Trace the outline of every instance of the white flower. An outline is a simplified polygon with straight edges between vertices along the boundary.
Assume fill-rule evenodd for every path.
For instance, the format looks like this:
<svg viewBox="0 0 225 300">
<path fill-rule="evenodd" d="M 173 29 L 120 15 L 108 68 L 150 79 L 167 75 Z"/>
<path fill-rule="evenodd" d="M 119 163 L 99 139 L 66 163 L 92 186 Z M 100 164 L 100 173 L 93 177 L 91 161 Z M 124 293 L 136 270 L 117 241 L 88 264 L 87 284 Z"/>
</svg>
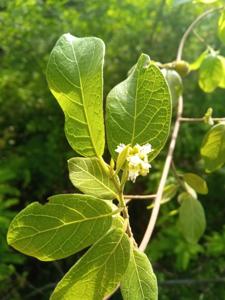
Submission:
<svg viewBox="0 0 225 300">
<path fill-rule="evenodd" d="M 147 143 L 149 144 L 146 144 L 140 147 L 140 153 L 143 154 L 150 154 L 148 153 L 152 152 L 152 148 L 151 144 Z"/>
<path fill-rule="evenodd" d="M 134 183 L 136 179 L 139 175 L 144 176 L 146 176 L 149 172 L 149 168 L 150 170 L 151 166 L 148 162 L 148 154 L 152 151 L 152 147 L 149 143 L 142 146 L 141 147 L 138 143 L 133 147 L 129 147 L 128 155 L 126 159 L 128 163 L 128 180 L 130 180 Z M 120 154 L 122 150 L 126 147 L 124 144 L 120 144 L 115 151 Z"/>
<path fill-rule="evenodd" d="M 140 164 L 141 164 L 142 161 L 139 156 L 135 155 L 131 156 L 130 156 L 126 159 L 129 161 L 129 165 L 136 167 L 137 166 Z"/>
<path fill-rule="evenodd" d="M 125 144 L 120 143 L 117 147 L 115 151 L 115 152 L 120 153 L 121 153 L 124 148 L 125 148 Z"/>
<path fill-rule="evenodd" d="M 131 182 L 135 182 L 135 181 L 137 177 L 138 175 L 139 177 L 139 172 L 133 170 L 129 170 L 128 179 L 129 180 L 133 181 Z"/>
</svg>

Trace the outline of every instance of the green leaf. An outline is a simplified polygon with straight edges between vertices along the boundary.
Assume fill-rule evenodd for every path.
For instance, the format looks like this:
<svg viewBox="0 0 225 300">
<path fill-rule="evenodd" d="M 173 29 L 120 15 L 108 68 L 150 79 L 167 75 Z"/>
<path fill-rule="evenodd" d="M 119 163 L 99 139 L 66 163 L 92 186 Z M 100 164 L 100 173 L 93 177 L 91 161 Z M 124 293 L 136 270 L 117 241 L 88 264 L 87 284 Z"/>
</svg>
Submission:
<svg viewBox="0 0 225 300">
<path fill-rule="evenodd" d="M 131 258 L 127 270 L 122 279 L 121 284 L 121 289 L 122 295 L 124 300 L 158 300 L 158 293 L 157 280 L 149 260 L 145 254 L 141 252 L 137 249 L 134 249 L 131 253 Z"/>
<path fill-rule="evenodd" d="M 184 237 L 188 242 L 193 243 L 197 243 L 200 238 L 203 234 L 205 230 L 206 224 L 204 210 L 201 204 L 197 199 L 193 198 L 190 194 L 186 193 L 182 193 L 182 198 L 181 205 L 179 209 L 179 216 L 178 225 Z"/>
<path fill-rule="evenodd" d="M 211 107 L 209 107 L 204 115 L 204 122 L 209 125 L 213 125 L 214 123 L 213 118 L 212 120 L 213 110 Z"/>
<path fill-rule="evenodd" d="M 69 143 L 74 150 L 83 156 L 102 156 L 104 149 L 104 142 L 103 105 L 102 92 L 103 94 L 103 63 L 105 47 L 103 41 L 95 37 L 79 38 L 73 36 L 68 33 L 63 35 L 57 42 L 51 53 L 47 69 L 47 78 L 50 90 L 59 103 L 65 115 L 65 133 Z"/>
<path fill-rule="evenodd" d="M 181 77 L 176 71 L 167 69 L 162 69 L 162 71 L 163 75 L 164 75 L 169 87 L 172 99 L 173 104 L 176 104 L 179 97 L 182 94 L 183 88 L 182 78 Z"/>
<path fill-rule="evenodd" d="M 202 53 L 201 54 L 194 62 L 189 65 L 190 71 L 194 71 L 199 69 L 201 65 L 204 60 L 208 55 L 208 50 L 207 50 Z"/>
<path fill-rule="evenodd" d="M 206 181 L 204 179 L 197 175 L 192 173 L 185 173 L 183 176 L 184 179 L 186 183 L 194 189 L 197 193 L 202 194 L 206 194 L 208 193 L 208 189 Z"/>
<path fill-rule="evenodd" d="M 9 228 L 7 238 L 8 244 L 23 253 L 37 258 L 44 261 L 49 261 L 64 258 L 75 253 L 92 244 L 102 236 L 110 227 L 112 223 L 112 208 L 103 200 L 86 195 L 72 194 L 58 195 L 50 197 L 48 203 L 44 205 L 34 202 L 21 211 L 13 220 Z"/>
<path fill-rule="evenodd" d="M 77 158 L 72 158 L 68 160 L 69 172 L 70 179 L 74 186 L 84 193 L 95 196 L 105 199 L 113 199 L 117 198 L 117 191 L 113 182 L 105 173 L 102 168 L 97 158 L 83 158 L 75 157 Z"/>
<path fill-rule="evenodd" d="M 168 202 L 174 198 L 178 190 L 179 186 L 180 185 L 175 184 L 171 183 L 173 184 L 169 184 L 164 188 L 162 198 L 160 202 L 160 205 L 162 205 Z M 154 207 L 154 203 L 151 204 L 146 208 L 151 209 Z"/>
<path fill-rule="evenodd" d="M 127 157 L 128 157 L 130 145 L 129 144 L 125 146 L 123 150 L 119 153 L 116 161 L 116 173 L 118 173 L 121 169 L 126 161 Z"/>
<path fill-rule="evenodd" d="M 201 155 L 204 160 L 205 164 L 205 168 L 207 172 L 212 172 L 222 167 L 225 162 L 225 123 L 221 123 L 214 126 L 208 131 L 203 140 L 200 151 Z"/>
<path fill-rule="evenodd" d="M 137 143 L 141 145 L 148 143 L 152 144 L 153 150 L 150 154 L 150 161 L 160 152 L 166 141 L 169 132 L 171 117 L 171 100 L 167 84 L 161 72 L 155 65 L 150 62 L 149 56 L 142 54 L 139 59 L 137 64 L 127 79 L 113 88 L 107 96 L 106 113 L 106 124 L 108 145 L 110 152 L 113 157 L 116 155 L 115 150 L 120 143 L 133 146 Z"/>
<path fill-rule="evenodd" d="M 218 35 L 221 41 L 225 44 L 225 10 L 224 10 L 221 15 L 218 22 Z"/>
<path fill-rule="evenodd" d="M 199 74 L 199 85 L 204 92 L 208 93 L 212 92 L 218 87 L 221 80 L 225 75 L 222 60 L 216 55 L 209 54 L 203 61 L 200 67 Z"/>
<path fill-rule="evenodd" d="M 99 300 L 110 294 L 116 287 L 127 268 L 130 257 L 130 242 L 128 237 L 121 229 L 112 229 L 91 247 L 83 257 L 75 264 L 58 284 L 55 289 L 50 299 L 53 300 Z"/>
<path fill-rule="evenodd" d="M 225 76 L 221 77 L 221 79 L 219 83 L 219 87 L 221 88 L 225 88 Z M 225 75 L 225 57 L 218 55 L 220 56 L 218 56 L 221 61 L 222 62 L 224 75 Z"/>
</svg>

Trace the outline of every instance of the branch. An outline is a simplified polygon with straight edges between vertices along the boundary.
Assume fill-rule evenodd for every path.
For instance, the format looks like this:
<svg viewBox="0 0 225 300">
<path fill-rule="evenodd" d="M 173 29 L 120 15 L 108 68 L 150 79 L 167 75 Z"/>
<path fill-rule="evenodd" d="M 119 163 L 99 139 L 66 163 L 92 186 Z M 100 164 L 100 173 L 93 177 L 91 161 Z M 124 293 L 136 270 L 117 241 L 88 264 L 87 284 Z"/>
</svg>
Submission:
<svg viewBox="0 0 225 300">
<path fill-rule="evenodd" d="M 157 218 L 160 206 L 161 199 L 163 194 L 164 186 L 165 186 L 168 175 L 170 168 L 171 162 L 173 157 L 173 153 L 175 148 L 177 138 L 180 126 L 180 120 L 179 120 L 182 114 L 183 110 L 183 98 L 184 97 L 180 96 L 178 102 L 177 118 L 176 119 L 168 152 L 164 166 L 162 174 L 157 193 L 156 195 L 155 202 L 149 222 L 149 223 L 139 248 L 142 252 L 143 251 L 145 250 L 151 237 Z"/>
<path fill-rule="evenodd" d="M 134 199 L 139 200 L 150 199 L 154 199 L 156 196 L 156 194 L 151 194 L 153 195 L 124 195 L 124 198 L 129 200 Z"/>
<path fill-rule="evenodd" d="M 209 15 L 215 12 L 223 9 L 224 8 L 223 6 L 221 7 L 213 8 L 209 10 L 208 10 L 202 14 L 197 17 L 187 29 L 182 38 L 179 45 L 177 53 L 177 60 L 181 60 L 183 52 L 183 49 L 186 41 L 189 35 L 193 30 L 196 25 L 203 19 Z"/>
<path fill-rule="evenodd" d="M 198 118 L 191 118 L 181 117 L 180 120 L 182 122 L 204 122 L 205 118 L 204 117 Z M 219 122 L 224 122 L 225 120 L 225 118 L 211 118 L 212 121 Z"/>
<path fill-rule="evenodd" d="M 194 285 L 214 283 L 225 283 L 225 278 L 214 278 L 212 279 L 202 279 L 198 280 L 192 279 L 183 279 L 167 280 L 163 282 L 159 282 L 159 285 Z"/>
<path fill-rule="evenodd" d="M 177 139 L 179 131 L 183 110 L 183 99 L 182 94 L 178 100 L 177 111 L 177 115 L 170 142 L 168 151 L 160 181 L 156 195 L 154 206 L 149 221 L 147 228 L 139 248 L 141 251 L 145 251 L 151 237 L 153 230 L 155 226 L 159 211 L 160 207 L 160 204 L 166 182 L 170 168 Z M 203 19 L 210 14 L 223 8 L 222 7 L 218 8 L 211 9 L 205 12 L 195 19 L 185 32 L 180 42 L 177 53 L 177 60 L 181 60 L 185 43 L 187 38 L 197 24 Z"/>
</svg>

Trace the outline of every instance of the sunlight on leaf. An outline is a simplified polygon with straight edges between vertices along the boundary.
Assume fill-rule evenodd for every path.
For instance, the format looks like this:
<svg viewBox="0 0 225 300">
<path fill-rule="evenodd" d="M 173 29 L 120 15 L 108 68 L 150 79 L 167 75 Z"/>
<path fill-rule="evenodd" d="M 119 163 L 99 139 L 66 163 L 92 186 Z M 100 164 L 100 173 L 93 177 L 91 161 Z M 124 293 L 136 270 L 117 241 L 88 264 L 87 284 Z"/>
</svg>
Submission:
<svg viewBox="0 0 225 300">
<path fill-rule="evenodd" d="M 112 229 L 90 248 L 87 252 L 69 271 L 57 285 L 50 299 L 53 300 L 99 300 L 110 294 L 116 287 L 120 281 L 128 266 L 130 255 L 130 242 L 128 237 L 122 230 L 116 229 Z"/>
<path fill-rule="evenodd" d="M 29 205 L 14 218 L 9 228 L 7 238 L 8 244 L 23 253 L 38 258 L 39 260 L 48 261 L 64 258 L 92 244 L 102 236 L 110 227 L 112 223 L 112 208 L 105 201 L 88 195 L 70 194 L 51 196 L 48 203 L 44 205 L 36 202 Z"/>
</svg>

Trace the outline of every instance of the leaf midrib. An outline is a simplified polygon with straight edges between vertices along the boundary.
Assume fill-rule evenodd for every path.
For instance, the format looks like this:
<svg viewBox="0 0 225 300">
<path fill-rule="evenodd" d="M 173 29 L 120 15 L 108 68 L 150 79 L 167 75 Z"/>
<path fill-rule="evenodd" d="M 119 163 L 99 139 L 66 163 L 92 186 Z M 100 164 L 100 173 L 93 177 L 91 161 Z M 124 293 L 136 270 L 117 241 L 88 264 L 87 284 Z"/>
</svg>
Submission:
<svg viewBox="0 0 225 300">
<path fill-rule="evenodd" d="M 34 234 L 21 238 L 16 240 L 15 243 L 17 243 L 22 240 L 32 237 L 48 232 L 55 230 L 61 229 L 63 227 L 73 225 L 79 223 L 87 222 L 90 221 L 95 220 L 95 221 L 99 219 L 105 218 L 111 216 L 113 212 L 110 212 L 110 213 L 98 216 L 99 217 L 94 217 L 78 220 L 62 224 L 62 225 L 51 228 L 41 231 L 38 232 Z M 14 226 L 13 229 L 25 227 L 32 227 L 30 226 Z M 45 217 L 49 217 L 44 215 L 35 214 L 34 216 L 36 217 L 40 216 Z M 21 220 L 24 217 L 30 216 L 28 215 L 27 215 L 20 218 Z M 61 221 L 60 218 L 59 220 Z"/>
<path fill-rule="evenodd" d="M 145 296 L 142 288 L 141 281 L 140 279 L 138 270 L 137 265 L 135 258 L 135 255 L 133 250 L 132 252 L 133 258 L 135 270 L 136 275 L 137 275 L 139 287 L 140 287 L 141 293 L 143 297 L 144 300 Z"/>
<path fill-rule="evenodd" d="M 96 151 L 96 148 L 94 143 L 93 140 L 92 132 L 90 128 L 88 116 L 85 106 L 85 99 L 83 91 L 83 85 L 82 83 L 80 70 L 76 55 L 74 47 L 72 42 L 69 42 L 69 43 L 71 46 L 75 62 L 77 66 L 79 76 L 80 88 L 81 92 L 82 100 L 83 105 L 82 106 L 84 113 L 84 114 L 86 121 L 88 130 L 90 137 L 91 142 L 94 152 L 96 156 L 98 155 Z"/>
<path fill-rule="evenodd" d="M 81 168 L 80 166 L 76 165 L 81 171 L 83 171 L 89 175 L 91 175 L 89 176 L 94 178 L 94 180 L 95 180 L 101 185 L 113 194 L 115 197 L 116 199 L 117 195 L 116 196 L 115 191 L 112 190 L 96 177 L 90 173 L 86 170 Z M 102 170 L 101 171 L 102 173 Z"/>
</svg>

